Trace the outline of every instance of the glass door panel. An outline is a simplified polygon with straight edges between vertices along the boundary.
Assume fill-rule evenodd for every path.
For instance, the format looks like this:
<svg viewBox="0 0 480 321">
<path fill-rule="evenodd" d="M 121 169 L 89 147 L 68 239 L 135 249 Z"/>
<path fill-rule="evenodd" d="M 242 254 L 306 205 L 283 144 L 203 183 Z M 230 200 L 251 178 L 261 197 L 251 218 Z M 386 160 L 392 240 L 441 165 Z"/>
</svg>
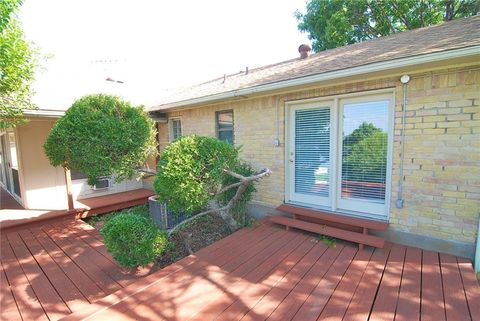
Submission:
<svg viewBox="0 0 480 321">
<path fill-rule="evenodd" d="M 291 167 L 290 171 L 293 177 L 291 189 L 293 190 L 292 197 L 293 201 L 315 205 L 329 206 L 331 165 L 330 162 L 330 118 L 331 109 L 328 105 L 327 107 L 302 108 L 296 108 L 292 110 L 291 119 L 294 124 L 293 135 L 290 158 Z"/>
<path fill-rule="evenodd" d="M 341 123 L 341 172 L 339 200 L 338 207 L 344 209 L 381 215 L 385 213 L 386 199 L 387 165 L 388 146 L 389 136 L 388 132 L 389 124 L 389 100 L 373 101 L 343 104 L 341 110 L 342 116 Z"/>
</svg>

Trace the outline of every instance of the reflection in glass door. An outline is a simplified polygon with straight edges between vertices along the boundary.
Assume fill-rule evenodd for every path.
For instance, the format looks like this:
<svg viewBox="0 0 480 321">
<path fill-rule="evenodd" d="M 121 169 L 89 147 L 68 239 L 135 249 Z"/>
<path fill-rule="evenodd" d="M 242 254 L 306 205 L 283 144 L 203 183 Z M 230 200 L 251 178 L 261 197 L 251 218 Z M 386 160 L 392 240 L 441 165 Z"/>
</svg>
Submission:
<svg viewBox="0 0 480 321">
<path fill-rule="evenodd" d="M 389 100 L 384 100 L 342 104 L 342 113 L 341 162 L 340 200 L 338 204 L 339 208 L 376 214 L 383 214 L 385 210 L 387 174 L 388 136 L 389 120 Z"/>
<path fill-rule="evenodd" d="M 2 182 L 6 189 L 11 192 L 12 191 L 10 177 L 8 156 L 7 153 L 7 147 L 6 134 L 4 134 L 0 136 L 0 169 Z"/>
</svg>

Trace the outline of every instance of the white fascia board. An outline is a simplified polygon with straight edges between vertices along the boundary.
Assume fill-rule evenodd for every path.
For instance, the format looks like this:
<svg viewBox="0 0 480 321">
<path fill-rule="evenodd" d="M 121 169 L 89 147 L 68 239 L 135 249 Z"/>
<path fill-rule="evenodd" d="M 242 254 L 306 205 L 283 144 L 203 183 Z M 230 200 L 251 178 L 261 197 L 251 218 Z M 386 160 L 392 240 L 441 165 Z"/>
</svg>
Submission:
<svg viewBox="0 0 480 321">
<path fill-rule="evenodd" d="M 318 82 L 382 71 L 426 63 L 429 63 L 458 58 L 480 55 L 480 45 L 470 47 L 428 54 L 396 59 L 383 62 L 378 62 L 351 68 L 322 73 L 304 77 L 285 80 L 257 86 L 206 96 L 160 105 L 150 108 L 149 111 L 161 110 L 165 110 L 178 107 L 185 107 L 191 105 L 209 103 L 221 100 L 252 94 L 284 89 L 291 87 L 314 84 Z"/>
<path fill-rule="evenodd" d="M 24 109 L 23 112 L 24 116 L 31 117 L 39 117 L 54 118 L 58 118 L 62 117 L 65 113 L 65 111 L 57 110 L 52 110 L 32 109 Z"/>
</svg>

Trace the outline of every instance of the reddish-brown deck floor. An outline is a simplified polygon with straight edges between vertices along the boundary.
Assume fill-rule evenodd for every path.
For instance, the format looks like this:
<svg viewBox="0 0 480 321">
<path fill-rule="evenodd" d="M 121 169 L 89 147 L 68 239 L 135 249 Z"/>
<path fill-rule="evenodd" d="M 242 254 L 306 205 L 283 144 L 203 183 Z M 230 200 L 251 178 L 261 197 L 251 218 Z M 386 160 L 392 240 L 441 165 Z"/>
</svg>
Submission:
<svg viewBox="0 0 480 321">
<path fill-rule="evenodd" d="M 389 244 L 385 250 L 358 250 L 357 246 L 338 243 L 333 249 L 303 233 L 267 225 L 241 230 L 228 237 L 91 304 L 87 304 L 131 282 L 114 265 L 94 232 L 67 228 L 58 223 L 54 226 L 48 226 L 2 236 L 2 263 L 8 283 L 2 279 L 2 315 L 18 316 L 19 310 L 30 320 L 47 316 L 54 319 L 75 311 L 63 320 L 303 320 L 453 320 L 457 321 L 480 320 L 480 289 L 470 262 L 462 258 L 393 244 Z M 93 283 L 74 279 L 79 275 L 88 280 L 99 278 Z M 79 242 L 88 243 L 87 250 L 74 246 Z M 85 286 L 97 286 L 96 290 L 83 288 Z M 76 232 L 83 236 L 77 240 Z"/>
<path fill-rule="evenodd" d="M 136 275 L 122 270 L 108 253 L 97 230 L 80 220 L 66 219 L 57 218 L 28 225 L 1 231 L 0 271 L 1 283 L 0 320 L 57 320 L 81 309 L 89 304 L 125 287 L 137 279 Z"/>
</svg>

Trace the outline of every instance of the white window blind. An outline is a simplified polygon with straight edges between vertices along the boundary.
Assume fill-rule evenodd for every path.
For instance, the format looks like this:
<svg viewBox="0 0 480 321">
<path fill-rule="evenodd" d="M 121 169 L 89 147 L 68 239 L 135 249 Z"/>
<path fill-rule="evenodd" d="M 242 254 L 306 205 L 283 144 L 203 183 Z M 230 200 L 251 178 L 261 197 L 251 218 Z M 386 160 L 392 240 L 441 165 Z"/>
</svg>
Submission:
<svg viewBox="0 0 480 321">
<path fill-rule="evenodd" d="M 295 193 L 315 195 L 325 197 L 329 197 L 329 180 L 330 158 L 330 108 L 317 108 L 313 109 L 296 110 L 295 115 Z"/>
<path fill-rule="evenodd" d="M 171 123 L 172 141 L 182 136 L 181 120 L 179 119 L 173 119 Z"/>
<path fill-rule="evenodd" d="M 362 200 L 374 203 L 385 203 L 385 195 L 387 175 L 388 125 L 388 115 L 389 101 L 374 101 L 348 104 L 343 105 L 343 127 L 341 163 L 342 168 L 341 177 L 341 197 L 344 199 L 351 199 Z"/>
</svg>

